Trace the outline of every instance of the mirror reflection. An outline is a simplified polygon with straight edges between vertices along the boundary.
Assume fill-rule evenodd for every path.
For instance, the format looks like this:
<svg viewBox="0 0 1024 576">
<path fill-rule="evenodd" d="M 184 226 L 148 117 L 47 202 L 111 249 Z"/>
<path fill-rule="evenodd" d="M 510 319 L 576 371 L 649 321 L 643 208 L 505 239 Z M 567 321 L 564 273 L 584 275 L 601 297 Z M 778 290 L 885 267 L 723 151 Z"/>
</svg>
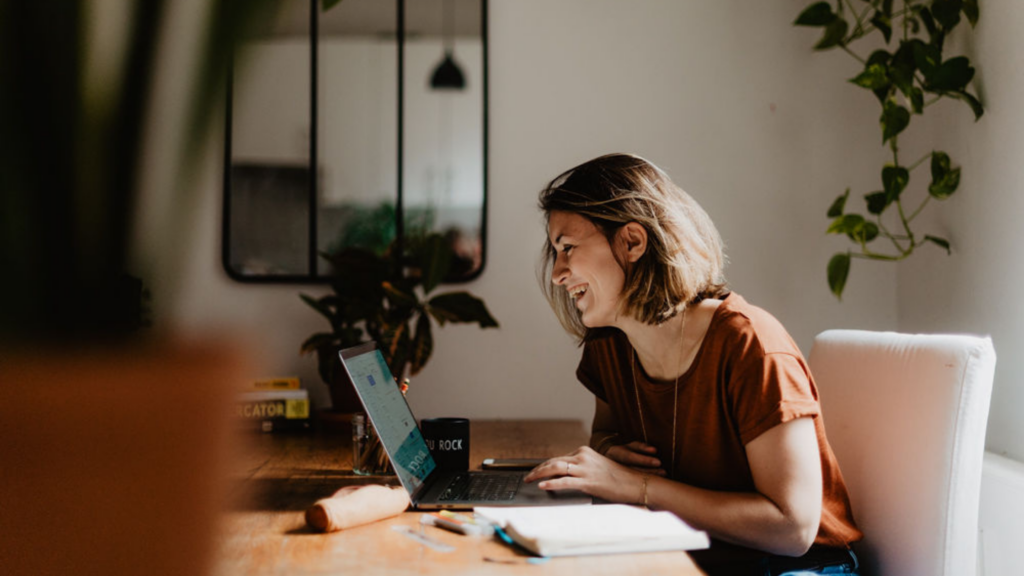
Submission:
<svg viewBox="0 0 1024 576">
<path fill-rule="evenodd" d="M 287 0 L 274 24 L 245 45 L 245 76 L 235 77 L 230 103 L 225 182 L 225 267 L 235 279 L 266 281 L 314 281 L 331 275 L 330 263 L 319 255 L 354 246 L 380 251 L 397 237 L 439 232 L 449 238 L 458 258 L 449 280 L 465 280 L 480 273 L 484 260 L 486 189 L 486 103 L 484 5 L 482 0 L 419 0 L 405 3 L 374 0 L 344 0 L 323 11 L 320 1 Z"/>
</svg>

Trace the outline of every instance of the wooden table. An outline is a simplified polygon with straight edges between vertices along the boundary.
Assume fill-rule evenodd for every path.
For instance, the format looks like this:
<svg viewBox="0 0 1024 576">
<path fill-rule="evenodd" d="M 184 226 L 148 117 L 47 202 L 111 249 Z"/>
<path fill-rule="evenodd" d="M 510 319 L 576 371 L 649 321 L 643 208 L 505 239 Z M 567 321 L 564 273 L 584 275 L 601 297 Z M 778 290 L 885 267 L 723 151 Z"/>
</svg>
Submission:
<svg viewBox="0 0 1024 576">
<path fill-rule="evenodd" d="M 215 573 L 224 575 L 251 574 L 418 574 L 459 575 L 528 573 L 532 575 L 612 574 L 619 575 L 678 574 L 701 574 L 687 554 L 675 552 L 559 558 L 537 565 L 523 563 L 525 558 L 495 539 L 464 536 L 420 523 L 421 512 L 407 512 L 395 518 L 329 534 L 317 533 L 306 528 L 303 513 L 312 503 L 346 485 L 374 482 L 398 483 L 394 478 L 353 476 L 350 435 L 315 433 L 296 435 L 255 435 L 240 465 L 241 475 L 237 496 L 225 518 Z M 473 421 L 471 425 L 471 466 L 478 467 L 484 457 L 543 457 L 564 454 L 585 443 L 588 435 L 579 421 Z M 433 539 L 455 547 L 451 552 L 440 552 L 392 529 L 397 526 L 407 526 Z M 485 557 L 512 561 L 520 564 L 507 564 L 484 561 Z"/>
</svg>

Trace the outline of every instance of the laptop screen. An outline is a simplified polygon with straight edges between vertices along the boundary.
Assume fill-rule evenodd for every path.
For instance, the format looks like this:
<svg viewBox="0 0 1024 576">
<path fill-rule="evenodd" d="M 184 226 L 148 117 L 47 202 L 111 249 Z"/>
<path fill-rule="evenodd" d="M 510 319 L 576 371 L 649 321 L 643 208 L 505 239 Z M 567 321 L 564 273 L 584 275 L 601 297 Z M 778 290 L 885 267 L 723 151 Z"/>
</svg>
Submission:
<svg viewBox="0 0 1024 576">
<path fill-rule="evenodd" d="M 341 351 L 342 361 L 387 452 L 402 484 L 412 496 L 436 466 L 408 405 L 383 358 L 373 343 Z"/>
</svg>

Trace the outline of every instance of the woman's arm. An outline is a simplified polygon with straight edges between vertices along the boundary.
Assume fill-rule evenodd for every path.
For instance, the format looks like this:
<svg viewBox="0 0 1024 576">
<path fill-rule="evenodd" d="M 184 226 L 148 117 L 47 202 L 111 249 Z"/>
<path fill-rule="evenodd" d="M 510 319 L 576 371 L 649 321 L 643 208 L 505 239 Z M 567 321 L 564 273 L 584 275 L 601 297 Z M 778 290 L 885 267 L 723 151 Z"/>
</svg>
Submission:
<svg viewBox="0 0 1024 576">
<path fill-rule="evenodd" d="M 624 442 L 617 422 L 608 404 L 599 398 L 595 397 L 595 413 L 589 445 L 595 451 L 621 464 L 634 468 L 639 471 L 660 476 L 666 475 L 657 456 L 655 447 L 639 441 Z"/>
<path fill-rule="evenodd" d="M 632 503 L 645 503 L 652 507 L 671 511 L 692 525 L 722 540 L 782 555 L 799 556 L 807 551 L 817 534 L 821 516 L 822 483 L 819 452 L 813 420 L 807 416 L 773 427 L 747 444 L 746 451 L 757 492 L 737 493 L 706 490 L 636 471 L 601 456 L 586 446 L 568 456 L 552 459 L 538 467 L 527 476 L 527 482 L 550 477 L 539 485 L 545 489 L 576 489 L 610 501 Z"/>
</svg>

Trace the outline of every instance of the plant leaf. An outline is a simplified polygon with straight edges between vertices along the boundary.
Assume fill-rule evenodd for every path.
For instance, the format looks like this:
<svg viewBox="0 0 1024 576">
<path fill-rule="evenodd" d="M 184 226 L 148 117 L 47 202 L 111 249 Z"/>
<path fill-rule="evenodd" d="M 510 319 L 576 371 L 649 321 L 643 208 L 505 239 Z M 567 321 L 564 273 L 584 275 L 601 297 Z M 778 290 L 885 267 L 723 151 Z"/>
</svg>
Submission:
<svg viewBox="0 0 1024 576">
<path fill-rule="evenodd" d="M 821 40 L 814 47 L 815 50 L 825 50 L 842 44 L 848 29 L 848 23 L 842 18 L 838 16 L 826 26 L 824 34 Z"/>
<path fill-rule="evenodd" d="M 923 93 L 921 89 L 913 86 L 910 91 L 909 97 L 912 107 L 914 113 L 919 114 L 923 113 L 924 104 Z"/>
<path fill-rule="evenodd" d="M 843 214 L 843 210 L 850 193 L 850 188 L 847 188 L 845 193 L 836 198 L 828 210 L 827 217 L 834 218 L 841 216 Z"/>
<path fill-rule="evenodd" d="M 954 193 L 958 187 L 960 179 L 961 169 L 955 168 L 944 174 L 942 178 L 932 182 L 929 186 L 929 194 L 933 197 L 939 200 L 944 200 Z"/>
<path fill-rule="evenodd" d="M 931 76 L 926 76 L 926 89 L 937 92 L 956 91 L 962 91 L 973 78 L 976 70 L 971 66 L 968 58 L 959 55 L 944 62 L 935 70 Z"/>
<path fill-rule="evenodd" d="M 910 117 L 910 112 L 905 108 L 888 99 L 884 106 L 883 112 L 880 118 L 880 123 L 883 133 L 883 144 L 903 131 L 909 125 Z"/>
<path fill-rule="evenodd" d="M 848 81 L 861 87 L 873 90 L 878 90 L 887 88 L 892 84 L 887 75 L 886 70 L 884 65 L 875 63 L 867 65 L 865 69 L 857 76 Z"/>
<path fill-rule="evenodd" d="M 794 22 L 794 25 L 803 26 L 825 26 L 829 24 L 837 18 L 836 14 L 832 12 L 831 5 L 827 2 L 821 1 L 813 4 L 804 9 Z"/>
<path fill-rule="evenodd" d="M 883 188 L 886 194 L 887 204 L 897 200 L 909 181 L 909 173 L 907 169 L 899 166 L 886 165 L 882 171 Z"/>
<path fill-rule="evenodd" d="M 421 268 L 424 294 L 429 294 L 447 275 L 450 271 L 454 255 L 450 242 L 440 234 L 430 234 L 424 239 L 419 260 Z"/>
<path fill-rule="evenodd" d="M 409 327 L 407 321 L 400 321 L 386 326 L 381 335 L 381 351 L 394 377 L 400 379 L 404 377 L 405 366 L 408 362 L 410 343 Z"/>
<path fill-rule="evenodd" d="M 941 247 L 947 251 L 947 255 L 951 255 L 950 243 L 946 240 L 942 238 L 929 235 L 926 235 L 924 239 L 933 243 Z"/>
<path fill-rule="evenodd" d="M 406 292 L 396 287 L 390 282 L 384 282 L 382 285 L 389 299 L 398 307 L 414 308 L 420 304 L 414 293 Z"/>
<path fill-rule="evenodd" d="M 864 221 L 856 226 L 854 230 L 849 233 L 848 236 L 851 240 L 857 243 L 867 243 L 872 241 L 879 235 L 879 227 L 872 222 Z"/>
<path fill-rule="evenodd" d="M 417 321 L 416 328 L 416 332 L 412 342 L 412 348 L 410 373 L 414 375 L 418 374 L 426 364 L 432 354 L 433 344 L 433 339 L 431 331 L 431 326 L 430 315 L 426 314 L 421 314 Z"/>
<path fill-rule="evenodd" d="M 979 120 L 984 113 L 983 107 L 980 101 L 976 97 L 965 91 L 951 92 L 949 95 L 965 102 L 969 105 L 975 117 L 975 121 Z"/>
<path fill-rule="evenodd" d="M 960 22 L 960 14 L 962 7 L 962 0 L 934 0 L 931 7 L 931 12 L 937 22 L 947 31 L 955 27 Z"/>
<path fill-rule="evenodd" d="M 979 8 L 977 0 L 963 0 L 962 7 L 963 12 L 972 27 L 976 26 L 979 18 Z"/>
<path fill-rule="evenodd" d="M 341 3 L 342 0 L 322 0 L 322 6 L 321 11 L 326 12 L 335 6 Z"/>
<path fill-rule="evenodd" d="M 949 156 L 945 152 L 937 151 L 933 151 L 930 166 L 933 181 L 939 180 L 949 172 L 951 168 L 951 161 Z"/>
<path fill-rule="evenodd" d="M 492 317 L 483 301 L 466 292 L 452 292 L 439 295 L 430 299 L 428 303 L 431 314 L 443 324 L 441 318 L 448 322 L 459 323 L 477 322 L 481 328 L 498 327 L 497 321 Z"/>
<path fill-rule="evenodd" d="M 332 309 L 329 303 L 338 299 L 336 297 L 326 296 L 319 299 L 316 299 L 306 294 L 300 294 L 300 298 L 307 304 L 330 321 L 333 324 L 336 320 L 336 315 L 334 309 Z"/>
<path fill-rule="evenodd" d="M 835 219 L 826 231 L 827 234 L 850 234 L 865 222 L 863 216 L 856 214 L 845 214 Z"/>
<path fill-rule="evenodd" d="M 883 191 L 878 191 L 865 195 L 868 212 L 874 215 L 878 215 L 882 213 L 889 204 L 887 194 Z"/>
<path fill-rule="evenodd" d="M 891 20 L 880 11 L 876 11 L 870 21 L 883 35 L 884 39 L 887 44 L 890 42 L 892 34 Z"/>
<path fill-rule="evenodd" d="M 925 77 L 926 81 L 933 76 L 941 61 L 941 50 L 933 45 L 927 44 L 918 39 L 910 40 L 910 42 L 915 64 Z"/>
<path fill-rule="evenodd" d="M 849 253 L 836 253 L 830 260 L 827 267 L 827 273 L 828 283 L 831 291 L 840 300 L 849 274 L 851 258 Z"/>
</svg>

